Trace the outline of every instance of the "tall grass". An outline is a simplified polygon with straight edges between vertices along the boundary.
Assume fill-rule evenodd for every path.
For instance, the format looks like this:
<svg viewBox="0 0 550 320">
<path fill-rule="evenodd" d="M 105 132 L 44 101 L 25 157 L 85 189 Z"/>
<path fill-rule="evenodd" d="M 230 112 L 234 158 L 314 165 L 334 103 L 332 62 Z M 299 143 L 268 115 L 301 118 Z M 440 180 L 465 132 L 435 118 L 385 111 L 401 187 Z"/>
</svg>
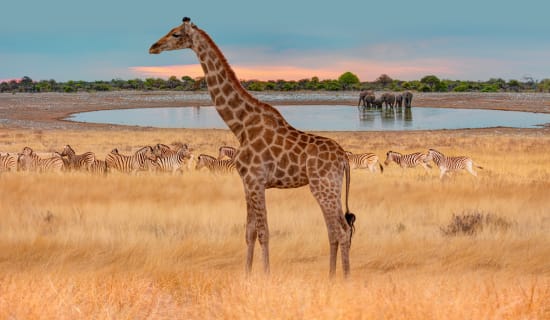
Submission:
<svg viewBox="0 0 550 320">
<path fill-rule="evenodd" d="M 267 191 L 272 271 L 268 278 L 262 272 L 259 246 L 251 278 L 244 275 L 246 206 L 240 180 L 236 175 L 223 177 L 192 171 L 179 175 L 140 174 L 135 176 L 118 174 L 100 178 L 83 173 L 47 174 L 3 173 L 0 177 L 0 318 L 29 319 L 119 318 L 146 319 L 241 318 L 402 318 L 406 319 L 523 318 L 550 318 L 550 214 L 548 198 L 550 183 L 550 136 L 535 131 L 495 130 L 406 133 L 326 133 L 351 151 L 377 153 L 382 161 L 389 149 L 405 153 L 435 148 L 449 155 L 468 155 L 485 168 L 476 179 L 463 171 L 441 181 L 435 168 L 428 175 L 422 168 L 403 170 L 392 164 L 381 175 L 358 170 L 352 172 L 350 207 L 358 217 L 351 252 L 352 274 L 349 281 L 328 278 L 328 239 L 322 215 L 308 188 Z M 28 145 L 39 151 L 55 151 L 70 143 L 78 152 L 93 151 L 101 158 L 115 146 L 127 154 L 148 143 L 189 142 L 196 152 L 214 154 L 221 144 L 236 144 L 230 133 L 223 130 L 151 130 L 25 131 L 0 129 L 0 151 L 16 152 Z M 484 213 L 508 223 L 507 228 L 485 227 L 472 234 L 447 235 L 441 231 L 454 222 L 454 217 L 473 212 Z"/>
</svg>

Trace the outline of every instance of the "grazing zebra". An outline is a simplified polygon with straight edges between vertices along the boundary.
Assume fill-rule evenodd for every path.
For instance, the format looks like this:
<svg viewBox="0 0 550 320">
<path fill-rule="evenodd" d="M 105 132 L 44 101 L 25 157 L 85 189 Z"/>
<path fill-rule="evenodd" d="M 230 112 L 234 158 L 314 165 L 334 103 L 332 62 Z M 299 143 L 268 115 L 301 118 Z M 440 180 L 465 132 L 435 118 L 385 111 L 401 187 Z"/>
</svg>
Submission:
<svg viewBox="0 0 550 320">
<path fill-rule="evenodd" d="M 130 156 L 120 154 L 116 148 L 114 149 L 106 156 L 105 161 L 108 169 L 113 169 L 125 173 L 135 173 L 139 170 L 145 170 L 149 169 L 148 164 L 148 159 L 154 162 L 157 158 L 153 151 L 152 147 L 147 146 L 140 149 Z"/>
<path fill-rule="evenodd" d="M 393 160 L 397 164 L 401 166 L 401 168 L 412 168 L 421 165 L 427 172 L 431 167 L 428 157 L 424 154 L 419 152 L 415 153 L 407 154 L 404 155 L 398 152 L 392 151 L 388 151 L 386 155 L 386 160 L 384 161 L 384 165 L 389 165 Z"/>
<path fill-rule="evenodd" d="M 19 154 L 18 159 L 19 169 L 26 171 L 37 171 L 41 172 L 52 171 L 60 172 L 64 167 L 64 163 L 62 157 L 55 153 L 53 157 L 41 159 L 30 147 L 24 147 L 21 153 Z"/>
<path fill-rule="evenodd" d="M 5 171 L 10 171 L 12 172 L 17 171 L 18 165 L 17 166 L 18 160 L 17 156 L 13 154 L 8 153 L 4 155 L 0 155 L 0 172 Z"/>
<path fill-rule="evenodd" d="M 187 148 L 180 148 L 177 152 L 173 153 L 172 152 L 168 153 L 168 152 L 161 156 L 158 156 L 154 162 L 153 166 L 159 171 L 166 172 L 170 172 L 174 173 L 177 171 L 182 169 L 184 164 L 186 160 L 192 160 L 192 155 Z"/>
<path fill-rule="evenodd" d="M 376 170 L 376 166 L 377 162 L 382 174 L 384 169 L 380 162 L 378 156 L 372 153 L 368 153 L 354 154 L 352 152 L 346 151 L 346 153 L 350 167 L 350 169 L 368 169 L 375 174 Z"/>
<path fill-rule="evenodd" d="M 77 170 L 84 169 L 89 171 L 91 166 L 95 160 L 95 154 L 92 152 L 86 152 L 82 154 L 77 155 L 74 150 L 70 145 L 65 145 L 63 150 L 60 156 L 67 156 L 69 163 L 69 170 Z"/>
<path fill-rule="evenodd" d="M 89 171 L 93 174 L 102 175 L 106 175 L 108 170 L 107 171 L 107 166 L 106 161 L 96 159 L 90 166 Z"/>
<path fill-rule="evenodd" d="M 204 167 L 208 168 L 211 173 L 218 174 L 227 174 L 231 173 L 235 171 L 235 163 L 232 159 L 224 160 L 219 160 L 214 157 L 204 154 L 200 154 L 197 160 L 196 169 L 197 171 Z"/>
<path fill-rule="evenodd" d="M 235 155 L 236 155 L 237 149 L 233 147 L 224 145 L 224 146 L 219 147 L 218 161 L 219 160 L 223 159 L 224 156 L 228 157 L 230 159 L 234 159 Z"/>
<path fill-rule="evenodd" d="M 474 163 L 472 159 L 464 156 L 448 157 L 438 151 L 434 149 L 429 149 L 427 157 L 428 161 L 432 161 L 438 166 L 440 170 L 440 179 L 448 172 L 460 170 L 464 169 L 474 176 L 477 176 L 477 174 L 473 169 L 474 166 L 480 169 L 484 168 Z"/>
</svg>

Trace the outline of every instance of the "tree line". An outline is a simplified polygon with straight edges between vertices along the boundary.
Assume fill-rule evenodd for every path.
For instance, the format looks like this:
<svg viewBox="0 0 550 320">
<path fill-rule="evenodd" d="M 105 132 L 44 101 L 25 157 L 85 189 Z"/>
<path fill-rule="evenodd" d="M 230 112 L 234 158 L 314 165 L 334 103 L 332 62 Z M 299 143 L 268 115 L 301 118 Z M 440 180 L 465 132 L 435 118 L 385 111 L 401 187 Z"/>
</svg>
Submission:
<svg viewBox="0 0 550 320">
<path fill-rule="evenodd" d="M 385 73 L 381 75 L 373 82 L 361 82 L 357 76 L 350 72 L 345 72 L 337 79 L 329 79 L 321 80 L 317 77 L 299 80 L 271 80 L 267 81 L 253 80 L 241 80 L 241 84 L 250 91 L 298 91 L 303 90 L 320 91 L 367 90 L 381 90 L 396 91 L 411 90 L 423 92 L 550 92 L 550 79 L 536 80 L 531 77 L 524 77 L 520 80 L 510 80 L 506 81 L 500 78 L 492 78 L 486 81 L 471 81 L 440 79 L 434 75 L 426 75 L 419 80 L 405 81 L 393 79 Z M 141 90 L 198 91 L 208 89 L 204 77 L 193 78 L 188 76 L 178 77 L 172 76 L 167 79 L 157 78 L 135 79 L 128 80 L 118 79 L 113 79 L 109 81 L 77 81 L 71 80 L 64 82 L 58 82 L 52 79 L 36 81 L 27 76 L 20 79 L 0 82 L 0 92 L 83 92 L 129 90 Z"/>
</svg>

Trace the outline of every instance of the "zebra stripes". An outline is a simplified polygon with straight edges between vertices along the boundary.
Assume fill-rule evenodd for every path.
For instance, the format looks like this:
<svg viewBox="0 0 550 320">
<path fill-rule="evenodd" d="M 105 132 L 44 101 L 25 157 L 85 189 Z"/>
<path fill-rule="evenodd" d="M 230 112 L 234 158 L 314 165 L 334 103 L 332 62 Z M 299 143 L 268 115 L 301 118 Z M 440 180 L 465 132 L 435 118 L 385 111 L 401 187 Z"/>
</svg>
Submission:
<svg viewBox="0 0 550 320">
<path fill-rule="evenodd" d="M 484 169 L 482 167 L 474 163 L 474 162 L 471 158 L 464 156 L 447 157 L 442 153 L 434 149 L 429 149 L 427 157 L 428 161 L 432 161 L 439 167 L 440 171 L 440 178 L 443 178 L 445 174 L 450 172 L 464 169 L 474 176 L 477 176 L 477 174 L 473 169 L 474 166 L 480 169 Z"/>
<path fill-rule="evenodd" d="M 25 147 L 19 155 L 18 159 L 19 169 L 26 171 L 32 171 L 45 172 L 50 171 L 59 172 L 64 168 L 64 163 L 61 156 L 55 155 L 52 157 L 43 159 L 36 154 L 30 147 Z"/>
<path fill-rule="evenodd" d="M 106 175 L 108 171 L 106 161 L 96 159 L 90 166 L 89 168 L 89 172 L 93 173 L 91 174 L 102 175 Z"/>
<path fill-rule="evenodd" d="M 426 171 L 430 170 L 427 168 L 432 168 L 426 155 L 420 152 L 408 154 L 402 154 L 398 152 L 392 151 L 388 151 L 386 155 L 386 159 L 384 163 L 387 167 L 392 161 L 394 162 L 403 168 L 412 168 L 421 165 Z"/>
<path fill-rule="evenodd" d="M 218 158 L 216 159 L 220 160 L 224 158 L 224 156 L 229 158 L 230 159 L 234 159 L 236 154 L 237 150 L 236 148 L 230 146 L 224 145 L 219 148 Z"/>
<path fill-rule="evenodd" d="M 211 173 L 218 174 L 227 174 L 231 173 L 235 171 L 235 163 L 232 159 L 226 160 L 219 160 L 214 157 L 204 154 L 200 154 L 197 160 L 196 170 L 200 170 L 201 168 L 206 167 Z"/>
<path fill-rule="evenodd" d="M 382 174 L 384 169 L 380 162 L 378 156 L 372 153 L 368 153 L 354 154 L 352 152 L 346 151 L 346 153 L 350 167 L 350 169 L 367 169 L 375 174 L 376 170 L 376 163 L 379 167 Z"/>
<path fill-rule="evenodd" d="M 140 149 L 130 156 L 120 154 L 117 148 L 113 149 L 106 157 L 105 160 L 107 168 L 111 170 L 113 169 L 125 173 L 135 173 L 139 170 L 145 170 L 149 169 L 149 164 L 148 159 L 154 162 L 157 158 L 153 151 L 152 147 L 147 146 Z"/>
<path fill-rule="evenodd" d="M 183 168 L 186 160 L 192 160 L 192 155 L 186 147 L 184 147 L 175 152 L 167 152 L 162 156 L 158 156 L 154 162 L 154 166 L 158 171 L 165 172 L 170 172 L 174 173 L 179 170 Z"/>
<path fill-rule="evenodd" d="M 95 160 L 95 154 L 92 152 L 86 152 L 82 154 L 77 155 L 74 150 L 70 145 L 65 145 L 63 150 L 60 156 L 67 156 L 69 163 L 69 169 L 73 170 L 77 170 L 84 169 L 89 171 L 91 166 Z"/>
<path fill-rule="evenodd" d="M 16 155 L 7 153 L 4 155 L 0 155 L 0 172 L 5 171 L 10 171 L 12 172 L 17 171 L 18 165 L 17 166 L 18 158 Z"/>
</svg>

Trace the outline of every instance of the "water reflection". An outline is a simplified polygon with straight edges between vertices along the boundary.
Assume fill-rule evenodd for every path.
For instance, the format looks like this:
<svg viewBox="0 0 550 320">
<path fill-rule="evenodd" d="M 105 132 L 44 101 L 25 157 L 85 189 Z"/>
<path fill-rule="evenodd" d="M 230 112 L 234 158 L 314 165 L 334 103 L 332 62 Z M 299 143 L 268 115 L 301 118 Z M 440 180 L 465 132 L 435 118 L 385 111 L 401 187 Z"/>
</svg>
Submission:
<svg viewBox="0 0 550 320">
<path fill-rule="evenodd" d="M 399 130 L 403 128 L 408 128 L 412 126 L 413 122 L 413 112 L 412 108 L 404 108 L 400 107 L 390 108 L 369 108 L 362 107 L 358 108 L 359 120 L 364 123 L 364 125 L 368 126 L 368 123 L 373 123 L 379 118 L 381 122 L 381 126 L 387 129 Z"/>
<path fill-rule="evenodd" d="M 276 107 L 290 124 L 302 130 L 311 131 L 337 131 L 400 130 L 426 130 L 495 127 L 499 126 L 510 127 L 534 127 L 541 124 L 550 123 L 550 114 L 488 110 L 463 109 L 425 108 L 418 107 L 412 108 L 359 108 L 351 106 L 319 105 L 321 106 L 310 105 L 306 106 L 280 106 Z M 67 119 L 72 121 L 145 126 L 168 128 L 214 128 L 227 129 L 226 125 L 221 119 L 215 108 L 210 106 L 194 106 L 196 107 L 130 109 L 87 112 L 72 115 Z"/>
</svg>

